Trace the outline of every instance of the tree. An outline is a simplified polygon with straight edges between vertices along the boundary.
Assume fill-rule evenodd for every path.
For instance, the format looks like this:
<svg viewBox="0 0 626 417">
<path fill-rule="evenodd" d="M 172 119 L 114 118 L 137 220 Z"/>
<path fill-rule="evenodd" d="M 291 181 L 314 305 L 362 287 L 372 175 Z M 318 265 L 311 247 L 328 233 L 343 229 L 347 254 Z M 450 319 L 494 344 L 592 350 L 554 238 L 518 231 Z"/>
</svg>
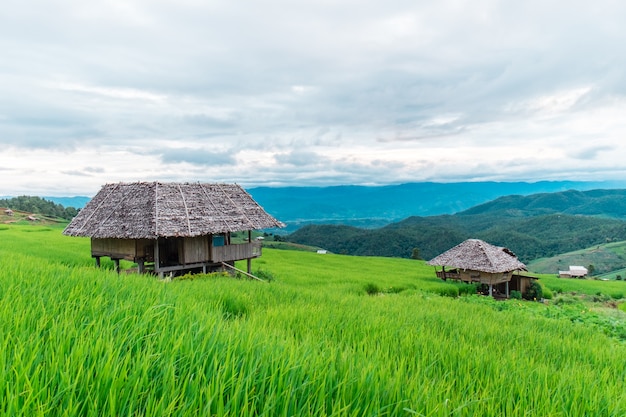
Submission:
<svg viewBox="0 0 626 417">
<path fill-rule="evenodd" d="M 592 264 L 590 264 L 587 269 L 588 269 L 588 275 L 593 276 L 593 275 L 595 271 L 595 266 Z"/>
<path fill-rule="evenodd" d="M 411 259 L 417 260 L 421 260 L 419 248 L 415 247 L 412 250 Z"/>
</svg>

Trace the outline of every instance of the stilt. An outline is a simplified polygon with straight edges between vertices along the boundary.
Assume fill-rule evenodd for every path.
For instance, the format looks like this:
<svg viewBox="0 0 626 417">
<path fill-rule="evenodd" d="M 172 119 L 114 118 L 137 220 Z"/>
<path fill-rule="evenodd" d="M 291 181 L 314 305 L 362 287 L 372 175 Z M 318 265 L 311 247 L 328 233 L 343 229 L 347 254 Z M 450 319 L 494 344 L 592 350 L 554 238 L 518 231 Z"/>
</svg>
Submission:
<svg viewBox="0 0 626 417">
<path fill-rule="evenodd" d="M 251 258 L 248 258 L 247 261 L 247 273 L 250 274 L 251 274 Z"/>
<path fill-rule="evenodd" d="M 96 255 L 95 260 L 96 267 L 100 268 L 101 265 L 100 258 L 101 257 L 97 256 Z"/>
<path fill-rule="evenodd" d="M 489 287 L 489 296 L 493 296 L 493 286 L 490 282 Z"/>
<path fill-rule="evenodd" d="M 506 284 L 506 297 L 508 300 L 509 296 L 509 281 L 507 281 Z"/>
<path fill-rule="evenodd" d="M 117 273 L 120 274 L 120 260 L 118 259 L 114 259 L 115 268 Z"/>
</svg>

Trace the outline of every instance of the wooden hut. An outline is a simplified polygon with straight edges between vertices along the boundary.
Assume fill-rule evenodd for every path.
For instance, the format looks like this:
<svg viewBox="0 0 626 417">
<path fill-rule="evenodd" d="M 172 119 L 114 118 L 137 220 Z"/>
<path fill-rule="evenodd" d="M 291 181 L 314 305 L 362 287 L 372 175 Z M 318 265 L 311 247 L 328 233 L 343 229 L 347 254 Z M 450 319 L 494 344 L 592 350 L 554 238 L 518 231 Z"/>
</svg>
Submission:
<svg viewBox="0 0 626 417">
<path fill-rule="evenodd" d="M 119 268 L 119 259 L 126 259 L 137 263 L 139 272 L 151 270 L 162 277 L 166 273 L 176 274 L 187 271 L 200 270 L 204 272 L 234 265 L 234 261 L 248 259 L 248 274 L 251 259 L 261 256 L 261 242 L 251 240 L 251 230 L 284 227 L 282 223 L 271 216 L 244 190 L 236 184 L 139 182 L 107 184 L 93 197 L 64 230 L 65 235 L 91 237 L 91 254 L 99 266 L 101 257 L 111 257 Z M 247 232 L 246 242 L 235 244 L 230 240 L 233 232 Z"/>
<path fill-rule="evenodd" d="M 516 290 L 524 293 L 535 278 L 520 273 L 520 271 L 526 271 L 526 267 L 509 249 L 495 246 L 478 239 L 469 239 L 430 260 L 427 264 L 435 266 L 441 266 L 442 270 L 436 270 L 436 275 L 444 280 L 455 279 L 470 283 L 474 282 L 489 285 L 489 295 L 494 295 L 494 289 L 502 293 L 508 298 L 511 290 Z M 452 268 L 446 271 L 446 267 Z"/>
</svg>

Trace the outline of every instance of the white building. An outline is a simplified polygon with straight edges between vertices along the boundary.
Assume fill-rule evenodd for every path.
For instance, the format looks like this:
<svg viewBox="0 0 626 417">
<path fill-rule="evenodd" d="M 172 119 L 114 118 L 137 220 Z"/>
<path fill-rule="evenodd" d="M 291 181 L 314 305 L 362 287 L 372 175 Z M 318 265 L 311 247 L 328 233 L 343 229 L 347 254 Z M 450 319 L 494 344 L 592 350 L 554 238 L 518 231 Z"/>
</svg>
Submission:
<svg viewBox="0 0 626 417">
<path fill-rule="evenodd" d="M 569 270 L 565 271 L 559 271 L 559 277 L 565 277 L 570 278 L 575 277 L 579 278 L 584 277 L 588 274 L 588 269 L 582 266 L 569 266 Z"/>
</svg>

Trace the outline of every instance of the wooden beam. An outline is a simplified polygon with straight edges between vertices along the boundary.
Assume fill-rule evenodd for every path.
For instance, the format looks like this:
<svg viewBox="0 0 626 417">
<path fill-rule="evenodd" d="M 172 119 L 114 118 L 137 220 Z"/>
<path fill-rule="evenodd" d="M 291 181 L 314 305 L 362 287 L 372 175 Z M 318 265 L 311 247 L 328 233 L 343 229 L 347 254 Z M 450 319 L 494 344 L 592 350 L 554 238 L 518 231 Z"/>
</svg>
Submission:
<svg viewBox="0 0 626 417">
<path fill-rule="evenodd" d="M 251 274 L 237 268 L 224 262 L 221 262 L 222 266 L 224 266 L 234 270 L 243 274 L 249 277 L 250 278 L 263 282 L 268 282 L 255 276 Z"/>
</svg>

